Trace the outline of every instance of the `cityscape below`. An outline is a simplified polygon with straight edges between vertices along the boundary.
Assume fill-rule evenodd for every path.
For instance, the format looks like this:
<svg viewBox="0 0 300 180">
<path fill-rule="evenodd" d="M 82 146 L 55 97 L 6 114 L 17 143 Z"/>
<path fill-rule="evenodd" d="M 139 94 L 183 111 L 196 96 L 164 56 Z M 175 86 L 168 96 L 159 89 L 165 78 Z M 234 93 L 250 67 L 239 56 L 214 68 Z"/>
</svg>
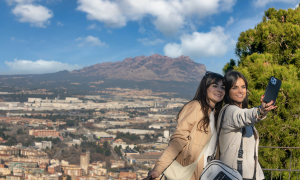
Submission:
<svg viewBox="0 0 300 180">
<path fill-rule="evenodd" d="M 32 180 L 57 180 L 64 179 L 69 180 L 120 179 L 133 180 L 146 178 L 149 170 L 153 168 L 156 161 L 168 145 L 170 135 L 175 130 L 177 113 L 189 99 L 171 97 L 176 93 L 164 92 L 154 92 L 147 90 L 116 88 L 107 88 L 96 95 L 74 95 L 62 98 L 58 96 L 52 99 L 46 96 L 53 97 L 53 93 L 41 88 L 35 91 L 9 92 L 1 92 L 0 113 L 0 155 L 1 159 L 0 172 L 2 178 L 17 180 L 25 179 Z M 20 94 L 28 99 L 24 102 L 6 101 L 11 100 L 10 96 Z M 36 94 L 44 96 L 37 99 Z"/>
</svg>

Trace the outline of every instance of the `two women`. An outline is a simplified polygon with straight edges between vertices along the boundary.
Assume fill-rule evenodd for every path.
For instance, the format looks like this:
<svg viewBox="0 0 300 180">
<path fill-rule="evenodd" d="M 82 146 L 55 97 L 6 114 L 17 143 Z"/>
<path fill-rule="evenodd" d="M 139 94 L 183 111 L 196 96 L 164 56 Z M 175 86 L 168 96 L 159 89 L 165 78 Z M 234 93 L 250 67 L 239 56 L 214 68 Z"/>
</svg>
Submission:
<svg viewBox="0 0 300 180">
<path fill-rule="evenodd" d="M 248 104 L 247 91 L 248 85 L 244 76 L 240 72 L 232 71 L 225 74 L 224 81 L 222 76 L 208 71 L 205 76 L 201 81 L 196 94 L 193 100 L 185 105 L 179 113 L 178 118 L 178 124 L 176 129 L 172 136 L 168 147 L 157 161 L 153 170 L 147 174 L 153 179 L 158 177 L 172 162 L 175 158 L 183 167 L 196 161 L 198 156 L 207 142 L 211 139 L 208 147 L 203 156 L 199 161 L 191 180 L 198 180 L 207 162 L 207 156 L 211 155 L 214 151 L 214 145 L 217 138 L 217 134 L 214 120 L 218 118 L 217 125 L 219 128 L 221 120 L 221 114 L 225 113 L 220 135 L 219 139 L 220 153 L 220 160 L 239 171 L 244 179 L 264 179 L 264 175 L 258 162 L 258 146 L 259 142 L 258 133 L 253 125 L 264 119 L 269 111 L 276 108 L 271 101 L 267 104 L 263 102 L 263 95 L 261 98 L 261 106 L 257 108 L 248 109 Z M 224 95 L 225 93 L 225 104 L 220 112 Z M 197 127 L 196 131 L 192 130 Z"/>
<path fill-rule="evenodd" d="M 210 148 L 215 145 L 216 139 L 215 120 L 222 106 L 225 90 L 223 82 L 223 76 L 212 72 L 207 72 L 201 81 L 197 91 L 193 100 L 186 104 L 181 110 L 178 115 L 178 124 L 176 129 L 170 139 L 169 145 L 165 150 L 161 157 L 157 161 L 154 169 L 149 172 L 148 176 L 155 180 L 172 162 L 175 158 L 182 166 L 186 166 L 195 162 L 208 141 L 210 142 L 206 151 L 198 162 L 191 180 L 198 180 L 207 161 L 205 157 L 211 154 L 214 148 Z"/>
</svg>

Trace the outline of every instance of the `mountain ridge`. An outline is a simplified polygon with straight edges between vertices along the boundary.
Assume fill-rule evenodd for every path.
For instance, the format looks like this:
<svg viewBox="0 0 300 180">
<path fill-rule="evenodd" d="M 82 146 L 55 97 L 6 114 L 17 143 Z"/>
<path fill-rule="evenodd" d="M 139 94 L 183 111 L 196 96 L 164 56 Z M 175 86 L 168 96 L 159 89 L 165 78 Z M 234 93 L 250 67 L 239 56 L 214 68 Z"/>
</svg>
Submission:
<svg viewBox="0 0 300 180">
<path fill-rule="evenodd" d="M 182 81 L 186 82 L 193 81 L 199 81 L 205 73 L 206 69 L 204 65 L 199 63 L 195 62 L 187 56 L 181 56 L 177 58 L 172 58 L 164 56 L 156 54 L 149 56 L 139 56 L 132 58 L 133 57 L 126 58 L 122 61 L 98 63 L 94 65 L 82 68 L 83 69 L 71 71 L 70 74 L 77 76 L 98 76 L 99 78 L 110 79 L 122 79 L 138 81 L 149 80 L 176 81 Z"/>
</svg>

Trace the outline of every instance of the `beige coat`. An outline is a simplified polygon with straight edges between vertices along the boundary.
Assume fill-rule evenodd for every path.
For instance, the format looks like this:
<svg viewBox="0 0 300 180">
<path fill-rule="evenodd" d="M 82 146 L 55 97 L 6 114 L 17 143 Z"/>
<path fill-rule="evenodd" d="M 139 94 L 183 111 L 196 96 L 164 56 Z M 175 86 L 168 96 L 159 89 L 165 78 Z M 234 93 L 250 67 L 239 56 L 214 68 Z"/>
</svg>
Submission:
<svg viewBox="0 0 300 180">
<path fill-rule="evenodd" d="M 259 135 L 254 125 L 267 117 L 265 116 L 259 116 L 258 113 L 257 108 L 247 109 L 242 109 L 234 105 L 229 105 L 226 110 L 219 139 L 220 145 L 220 159 L 225 163 L 231 167 L 237 169 L 237 165 L 238 151 L 240 146 L 242 135 L 241 128 L 245 128 L 245 132 L 243 138 L 243 160 L 242 164 L 243 170 L 243 178 L 250 179 L 254 178 L 253 177 L 255 171 L 257 180 L 265 179 L 262 169 L 258 161 L 258 153 L 259 139 Z M 221 115 L 227 105 L 225 105 L 221 111 L 218 120 L 218 128 L 220 125 L 221 119 Z"/>
<path fill-rule="evenodd" d="M 199 155 L 207 142 L 211 136 L 211 129 L 209 125 L 207 129 L 208 133 L 207 134 L 201 131 L 197 130 L 197 125 L 199 121 L 203 118 L 203 112 L 202 114 L 200 103 L 195 100 L 186 105 L 180 114 L 178 122 L 179 122 L 176 129 L 172 135 L 170 140 L 169 145 L 161 156 L 156 162 L 155 164 L 154 170 L 158 171 L 160 175 L 169 165 L 170 165 L 175 158 L 181 165 L 186 166 L 196 161 Z M 199 161 L 193 176 L 192 176 L 191 180 L 198 180 L 203 170 L 204 158 L 203 156 Z"/>
</svg>

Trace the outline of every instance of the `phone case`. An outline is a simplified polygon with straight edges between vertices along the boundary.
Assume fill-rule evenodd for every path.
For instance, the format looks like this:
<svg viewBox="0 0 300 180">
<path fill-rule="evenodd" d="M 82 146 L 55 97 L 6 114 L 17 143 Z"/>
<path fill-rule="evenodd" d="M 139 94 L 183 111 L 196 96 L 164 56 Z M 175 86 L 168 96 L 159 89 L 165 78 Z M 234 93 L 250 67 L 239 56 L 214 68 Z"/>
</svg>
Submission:
<svg viewBox="0 0 300 180">
<path fill-rule="evenodd" d="M 274 101 L 273 105 L 275 103 L 277 96 L 281 86 L 282 81 L 278 79 L 272 76 L 271 76 L 269 81 L 264 95 L 265 95 L 264 99 L 262 100 L 267 103 L 268 103 L 273 100 Z"/>
</svg>

